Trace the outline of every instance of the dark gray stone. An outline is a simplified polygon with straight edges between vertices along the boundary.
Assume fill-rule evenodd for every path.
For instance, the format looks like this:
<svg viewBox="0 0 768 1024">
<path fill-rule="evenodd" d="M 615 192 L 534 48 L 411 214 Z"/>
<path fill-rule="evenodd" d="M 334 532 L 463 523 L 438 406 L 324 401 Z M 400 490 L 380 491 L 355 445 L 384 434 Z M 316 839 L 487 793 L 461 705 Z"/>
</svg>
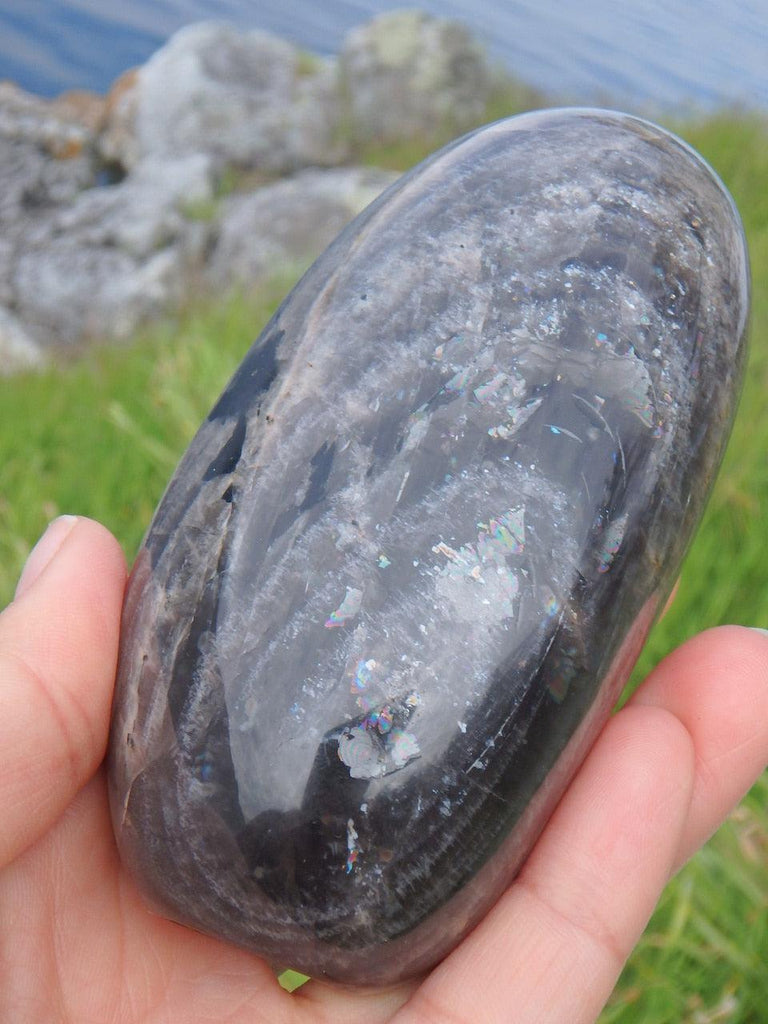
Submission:
<svg viewBox="0 0 768 1024">
<path fill-rule="evenodd" d="M 567 110 L 535 113 L 488 127 L 447 148 L 393 186 L 346 230 L 297 286 L 244 361 L 185 455 L 149 530 L 128 589 L 110 755 L 111 801 L 122 857 L 160 912 L 259 952 L 275 964 L 354 983 L 384 983 L 429 969 L 483 916 L 513 878 L 614 703 L 678 569 L 722 455 L 740 386 L 748 308 L 747 254 L 734 204 L 707 166 L 678 140 L 642 120 L 609 112 Z"/>
</svg>

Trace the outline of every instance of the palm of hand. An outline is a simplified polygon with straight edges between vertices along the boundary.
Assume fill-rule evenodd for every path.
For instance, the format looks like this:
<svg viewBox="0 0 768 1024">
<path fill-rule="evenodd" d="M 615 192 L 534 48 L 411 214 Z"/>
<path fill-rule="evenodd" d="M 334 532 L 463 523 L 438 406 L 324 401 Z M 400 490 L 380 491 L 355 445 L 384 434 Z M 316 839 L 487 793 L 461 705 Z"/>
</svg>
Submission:
<svg viewBox="0 0 768 1024">
<path fill-rule="evenodd" d="M 303 1022 L 429 1024 L 494 1024 L 506 1021 L 589 1022 L 596 1018 L 668 877 L 709 834 L 768 762 L 768 638 L 750 630 L 727 628 L 703 634 L 666 659 L 626 708 L 612 719 L 555 814 L 517 882 L 462 945 L 422 983 L 410 982 L 385 990 L 352 990 L 313 981 L 292 996 L 282 991 L 269 967 L 257 958 L 150 914 L 119 863 L 110 825 L 103 767 L 125 565 L 115 541 L 98 525 L 80 520 L 56 526 L 30 560 L 16 599 L 0 617 L 0 747 L 7 756 L 0 797 L 0 1019 L 17 1024 L 192 1024 L 196 1022 L 299 1024 Z"/>
<path fill-rule="evenodd" d="M 267 967 L 221 944 L 148 913 L 120 865 L 111 833 L 104 778 L 100 773 L 82 790 L 65 814 L 42 839 L 7 868 L 0 882 L 0 898 L 4 907 L 3 963 L 13 983 L 0 997 L 4 1021 L 103 1023 L 111 1021 L 173 1022 L 203 1020 L 281 1021 L 282 994 Z"/>
</svg>

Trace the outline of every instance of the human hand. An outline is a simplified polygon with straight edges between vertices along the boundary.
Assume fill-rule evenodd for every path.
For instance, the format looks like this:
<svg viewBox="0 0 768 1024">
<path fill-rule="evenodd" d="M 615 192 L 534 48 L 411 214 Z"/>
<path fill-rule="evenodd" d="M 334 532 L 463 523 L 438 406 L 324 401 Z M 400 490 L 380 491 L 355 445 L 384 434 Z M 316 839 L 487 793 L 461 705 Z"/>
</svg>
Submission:
<svg viewBox="0 0 768 1024">
<path fill-rule="evenodd" d="M 0 615 L 0 748 L 4 755 L 0 794 L 0 1020 L 9 1024 L 96 1024 L 226 1022 L 230 1024 L 296 1024 L 332 1021 L 336 1024 L 498 1024 L 509 1021 L 578 1024 L 596 1019 L 669 877 L 707 839 L 768 762 L 768 635 L 735 626 L 698 635 L 663 661 L 625 707 L 611 719 L 558 808 L 516 882 L 466 940 L 426 978 L 381 990 L 354 990 L 313 980 L 291 996 L 280 988 L 270 968 L 259 958 L 150 914 L 120 864 L 111 830 L 102 762 L 106 748 L 125 569 L 118 543 L 99 524 L 83 519 L 56 520 L 29 559 L 13 603 Z"/>
</svg>

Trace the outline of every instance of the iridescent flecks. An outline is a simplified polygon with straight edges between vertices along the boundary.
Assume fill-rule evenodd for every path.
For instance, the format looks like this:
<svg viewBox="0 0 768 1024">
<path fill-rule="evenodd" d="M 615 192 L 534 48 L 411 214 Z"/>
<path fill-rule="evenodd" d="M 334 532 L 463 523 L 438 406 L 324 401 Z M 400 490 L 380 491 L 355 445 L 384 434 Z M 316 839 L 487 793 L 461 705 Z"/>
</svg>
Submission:
<svg viewBox="0 0 768 1024">
<path fill-rule="evenodd" d="M 387 985 L 427 971 L 477 923 L 508 885 L 604 721 L 674 577 L 721 456 L 743 365 L 748 293 L 745 247 L 731 203 L 707 167 L 679 142 L 650 124 L 612 113 L 567 109 L 499 122 L 448 148 L 402 180 L 331 247 L 279 309 L 194 440 L 166 493 L 137 560 L 126 600 L 111 745 L 111 802 L 120 851 L 144 889 L 174 918 L 309 974 L 348 983 Z"/>
<path fill-rule="evenodd" d="M 627 515 L 625 514 L 605 525 L 603 532 L 602 541 L 598 554 L 598 572 L 603 573 L 608 571 L 621 545 L 627 525 Z"/>
<path fill-rule="evenodd" d="M 360 660 L 357 665 L 356 671 L 352 688 L 352 692 L 355 693 L 366 690 L 373 678 L 373 672 L 376 667 L 376 662 L 373 658 L 366 660 Z"/>
<path fill-rule="evenodd" d="M 360 610 L 363 596 L 362 591 L 356 588 L 348 587 L 344 599 L 338 608 L 332 612 L 324 624 L 328 628 L 332 628 L 344 625 L 358 614 Z"/>
<path fill-rule="evenodd" d="M 348 768 L 351 779 L 371 779 L 381 777 L 403 768 L 407 763 L 421 754 L 416 736 L 404 728 L 393 726 L 395 715 L 391 707 L 386 706 L 371 712 L 360 723 L 343 729 L 338 740 L 338 757 Z"/>
<path fill-rule="evenodd" d="M 351 873 L 360 853 L 357 846 L 358 834 L 355 828 L 353 819 L 349 818 L 347 822 L 347 847 L 348 853 L 345 867 L 347 875 Z"/>
<path fill-rule="evenodd" d="M 513 436 L 537 410 L 541 405 L 543 400 L 539 398 L 534 398 L 524 403 L 508 405 L 505 410 L 509 420 L 487 428 L 490 437 L 507 440 Z"/>
</svg>

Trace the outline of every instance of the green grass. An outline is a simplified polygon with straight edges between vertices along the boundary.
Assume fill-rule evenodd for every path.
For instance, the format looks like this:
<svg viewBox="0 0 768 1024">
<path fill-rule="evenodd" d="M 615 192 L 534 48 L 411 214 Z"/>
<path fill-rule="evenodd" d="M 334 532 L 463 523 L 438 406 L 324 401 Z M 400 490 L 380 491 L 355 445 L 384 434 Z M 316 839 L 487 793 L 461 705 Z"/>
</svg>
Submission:
<svg viewBox="0 0 768 1024">
<path fill-rule="evenodd" d="M 668 886 L 658 908 L 628 964 L 601 1021 L 605 1024 L 626 1024 L 646 1021 L 652 1024 L 705 1024 L 722 1021 L 731 1024 L 758 1024 L 768 1018 L 768 972 L 765 965 L 768 948 L 768 816 L 766 812 L 768 785 L 762 779 L 750 796 L 714 838 Z"/>
<path fill-rule="evenodd" d="M 116 533 L 131 559 L 178 457 L 236 364 L 291 282 L 288 278 L 256 296 L 233 298 L 155 326 L 129 347 L 99 349 L 81 360 L 47 372 L 0 381 L 0 607 L 9 600 L 24 558 L 49 519 L 62 511 L 97 517 Z M 763 531 L 768 500 L 768 189 L 768 124 L 753 117 L 727 115 L 674 127 L 710 161 L 732 191 L 743 216 L 751 250 L 754 284 L 751 358 L 738 420 L 712 500 L 683 570 L 680 588 L 674 607 L 654 631 L 635 674 L 637 680 L 670 649 L 699 630 L 725 621 L 768 626 L 768 548 Z M 602 1019 L 603 1024 L 680 1024 L 753 1024 L 768 1018 L 768 783 L 763 778 L 716 837 L 669 886 Z M 415 144 L 370 159 L 402 167 L 424 155 Z M 515 97 L 496 97 L 492 117 L 499 117 L 515 106 Z"/>
<path fill-rule="evenodd" d="M 100 347 L 81 360 L 39 373 L 0 380 L 0 608 L 10 599 L 18 573 L 32 544 L 51 518 L 64 511 L 98 518 L 113 531 L 132 560 L 156 504 L 184 448 L 246 350 L 293 281 L 293 274 L 253 297 L 234 296 L 222 303 L 154 326 L 129 347 Z"/>
</svg>

